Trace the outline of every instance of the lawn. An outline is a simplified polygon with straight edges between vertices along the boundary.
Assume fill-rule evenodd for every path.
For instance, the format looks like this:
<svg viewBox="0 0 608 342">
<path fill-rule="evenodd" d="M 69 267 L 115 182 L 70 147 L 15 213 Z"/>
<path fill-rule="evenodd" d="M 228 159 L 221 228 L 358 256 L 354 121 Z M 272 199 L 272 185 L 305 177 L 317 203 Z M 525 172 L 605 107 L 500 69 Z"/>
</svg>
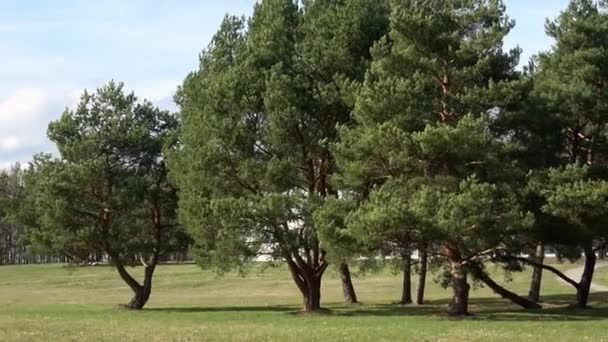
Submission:
<svg viewBox="0 0 608 342">
<path fill-rule="evenodd" d="M 604 286 L 608 286 L 608 267 L 602 267 L 595 270 L 594 275 L 594 282 L 600 285 Z M 598 263 L 602 263 L 608 262 L 608 260 L 606 261 L 598 261 Z"/>
<path fill-rule="evenodd" d="M 151 300 L 144 311 L 132 312 L 121 309 L 116 305 L 130 300 L 130 292 L 110 267 L 66 268 L 60 265 L 0 266 L 0 341 L 214 341 L 223 340 L 250 341 L 513 341 L 530 340 L 541 341 L 608 340 L 608 294 L 593 294 L 591 302 L 595 309 L 581 311 L 564 308 L 573 298 L 573 290 L 546 273 L 543 284 L 543 298 L 547 308 L 539 311 L 526 312 L 498 298 L 487 289 L 478 287 L 472 294 L 472 317 L 463 319 L 449 319 L 442 312 L 450 293 L 431 281 L 428 288 L 429 305 L 402 307 L 391 303 L 400 296 L 400 276 L 386 270 L 376 274 L 361 275 L 354 279 L 359 298 L 364 304 L 348 306 L 341 303 L 341 289 L 339 279 L 334 270 L 330 270 L 324 279 L 322 303 L 328 312 L 321 314 L 298 314 L 300 297 L 285 268 L 255 268 L 244 278 L 234 274 L 217 277 L 192 265 L 167 265 L 158 268 Z M 526 293 L 529 274 L 513 274 L 513 281 L 508 284 L 510 289 Z M 558 265 L 564 269 L 572 266 Z"/>
</svg>

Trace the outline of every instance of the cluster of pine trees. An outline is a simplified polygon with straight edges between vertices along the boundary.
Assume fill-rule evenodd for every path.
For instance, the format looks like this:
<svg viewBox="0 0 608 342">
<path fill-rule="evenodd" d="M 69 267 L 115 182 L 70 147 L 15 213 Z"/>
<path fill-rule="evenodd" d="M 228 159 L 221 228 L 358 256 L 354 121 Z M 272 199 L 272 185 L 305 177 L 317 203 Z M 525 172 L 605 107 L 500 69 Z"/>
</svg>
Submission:
<svg viewBox="0 0 608 342">
<path fill-rule="evenodd" d="M 58 255 L 106 254 L 135 296 L 127 307 L 141 309 L 150 296 L 154 270 L 164 254 L 182 251 L 193 244 L 199 265 L 220 272 L 236 269 L 243 271 L 260 256 L 284 261 L 303 298 L 303 311 L 321 308 L 321 281 L 329 264 L 339 267 L 347 300 L 356 301 L 348 261 L 372 262 L 382 256 L 402 260 L 404 271 L 403 303 L 411 302 L 410 271 L 415 266 L 420 276 L 416 302 L 423 302 L 427 264 L 435 266 L 453 295 L 447 311 L 451 315 L 468 315 L 468 298 L 472 282 L 481 282 L 502 296 L 526 308 L 538 308 L 541 270 L 551 271 L 577 289 L 577 307 L 586 307 L 596 259 L 606 249 L 608 227 L 608 7 L 603 1 L 573 0 L 557 19 L 546 23 L 546 33 L 555 40 L 552 50 L 538 55 L 522 70 L 518 70 L 520 49 L 504 50 L 502 41 L 514 26 L 501 0 L 265 0 L 256 5 L 252 18 L 227 16 L 207 48 L 200 54 L 200 68 L 187 76 L 175 97 L 180 113 L 165 112 L 123 91 L 122 85 L 112 82 L 92 94 L 84 92 L 80 104 L 49 125 L 48 136 L 57 146 L 61 156 L 37 155 L 22 177 L 19 206 L 14 208 L 32 247 Z M 498 265 L 509 272 L 534 267 L 529 297 L 523 297 L 496 283 L 487 272 L 487 265 Z M 582 279 L 571 279 L 543 261 L 544 250 L 550 247 L 562 258 L 585 260 Z M 142 263 L 146 272 L 142 282 L 131 277 L 127 265 Z"/>
</svg>

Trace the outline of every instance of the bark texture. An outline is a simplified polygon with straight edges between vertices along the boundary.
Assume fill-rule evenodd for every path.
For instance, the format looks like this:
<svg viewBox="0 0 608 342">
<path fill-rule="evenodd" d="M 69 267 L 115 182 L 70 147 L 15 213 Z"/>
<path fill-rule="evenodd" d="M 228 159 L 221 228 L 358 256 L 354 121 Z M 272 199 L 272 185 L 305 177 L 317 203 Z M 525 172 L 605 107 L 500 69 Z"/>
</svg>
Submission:
<svg viewBox="0 0 608 342">
<path fill-rule="evenodd" d="M 585 260 L 583 273 L 579 282 L 577 289 L 577 301 L 574 307 L 581 308 L 587 308 L 587 307 L 591 284 L 593 278 L 594 270 L 597 258 L 595 252 L 591 246 L 587 246 L 584 250 Z"/>
<path fill-rule="evenodd" d="M 320 309 L 321 291 L 321 279 L 328 265 L 324 258 L 324 254 L 315 250 L 308 253 L 307 262 L 295 251 L 287 260 L 288 266 L 293 279 L 301 293 L 303 297 L 303 303 L 302 312 L 312 312 Z"/>
<path fill-rule="evenodd" d="M 156 253 L 150 262 L 145 265 L 144 276 L 144 282 L 141 284 L 130 275 L 121 261 L 115 261 L 115 267 L 123 280 L 131 289 L 134 295 L 130 302 L 124 305 L 125 308 L 135 310 L 142 310 L 150 297 L 152 289 L 152 282 L 153 276 L 158 260 L 158 256 Z"/>
<path fill-rule="evenodd" d="M 467 275 L 465 269 L 460 261 L 451 261 L 451 282 L 453 293 L 453 297 L 448 305 L 447 312 L 449 316 L 464 316 L 469 314 L 468 309 L 469 296 L 470 286 L 467 281 Z"/>
<path fill-rule="evenodd" d="M 347 303 L 358 303 L 357 298 L 353 284 L 349 268 L 347 262 L 341 262 L 339 269 L 342 285 L 344 300 Z"/>
<path fill-rule="evenodd" d="M 540 294 L 542 275 L 542 267 L 538 266 L 533 266 L 533 272 L 528 295 L 528 300 L 535 302 L 539 302 L 540 298 Z M 541 243 L 539 243 L 536 248 L 533 257 L 533 261 L 539 264 L 543 264 L 544 260 L 544 245 Z"/>
<path fill-rule="evenodd" d="M 403 274 L 402 287 L 401 304 L 408 304 L 412 303 L 412 298 L 411 291 L 412 293 L 411 282 L 411 253 L 407 252 L 402 254 L 402 268 Z"/>
</svg>

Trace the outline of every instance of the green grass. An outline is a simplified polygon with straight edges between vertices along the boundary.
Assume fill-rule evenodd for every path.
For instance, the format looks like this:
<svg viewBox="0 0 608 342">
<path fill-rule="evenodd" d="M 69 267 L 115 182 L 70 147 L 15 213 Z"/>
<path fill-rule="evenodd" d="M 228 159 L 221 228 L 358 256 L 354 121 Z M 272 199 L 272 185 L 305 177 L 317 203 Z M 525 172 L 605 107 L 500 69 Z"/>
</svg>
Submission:
<svg viewBox="0 0 608 342">
<path fill-rule="evenodd" d="M 594 282 L 600 285 L 607 286 L 608 286 L 608 267 L 604 267 L 602 268 L 598 268 L 594 273 Z M 598 263 L 603 263 L 605 262 L 600 260 Z"/>
<path fill-rule="evenodd" d="M 341 303 L 341 291 L 339 279 L 334 271 L 329 271 L 324 280 L 322 302 L 328 313 L 299 315 L 300 297 L 285 268 L 255 269 L 245 278 L 232 274 L 219 278 L 192 265 L 160 266 L 157 272 L 151 300 L 142 312 L 132 312 L 120 309 L 116 305 L 128 302 L 131 294 L 112 269 L 104 266 L 68 269 L 58 265 L 42 266 L 0 266 L 0 341 L 253 341 L 517 341 L 528 340 L 543 341 L 608 340 L 608 299 L 606 294 L 593 294 L 591 303 L 594 310 L 572 310 L 564 307 L 574 299 L 574 291 L 545 272 L 543 283 L 543 298 L 546 308 L 540 311 L 526 312 L 498 298 L 484 287 L 472 292 L 471 306 L 472 318 L 450 319 L 441 312 L 451 294 L 431 281 L 428 288 L 429 305 L 401 307 L 392 303 L 400 296 L 400 276 L 387 271 L 356 277 L 354 281 L 359 299 L 365 304 L 348 306 Z M 520 293 L 527 293 L 529 273 L 514 274 L 508 287 Z M 566 269 L 573 266 L 561 264 L 560 268 Z"/>
</svg>

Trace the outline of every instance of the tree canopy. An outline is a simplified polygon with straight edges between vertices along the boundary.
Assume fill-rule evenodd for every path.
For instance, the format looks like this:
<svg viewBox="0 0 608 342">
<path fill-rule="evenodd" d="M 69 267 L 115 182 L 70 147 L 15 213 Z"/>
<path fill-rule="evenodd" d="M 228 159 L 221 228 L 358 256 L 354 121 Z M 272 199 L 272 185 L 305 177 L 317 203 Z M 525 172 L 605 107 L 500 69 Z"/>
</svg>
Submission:
<svg viewBox="0 0 608 342">
<path fill-rule="evenodd" d="M 125 94 L 121 83 L 110 82 L 92 95 L 85 91 L 76 110 L 65 110 L 60 119 L 50 124 L 48 134 L 60 152 L 60 158 L 38 157 L 31 168 L 31 196 L 39 211 L 38 220 L 30 227 L 32 237 L 37 244 L 63 253 L 78 252 L 80 257 L 99 251 L 106 252 L 121 277 L 134 292 L 134 297 L 127 307 L 141 310 L 150 296 L 153 273 L 161 255 L 176 248 L 183 248 L 187 238 L 175 219 L 176 191 L 168 182 L 163 148 L 173 143 L 172 130 L 178 125 L 175 116 L 152 106 L 149 102 L 138 103 L 134 94 Z M 146 267 L 144 280 L 141 284 L 131 276 L 125 266 L 141 262 Z"/>
</svg>

